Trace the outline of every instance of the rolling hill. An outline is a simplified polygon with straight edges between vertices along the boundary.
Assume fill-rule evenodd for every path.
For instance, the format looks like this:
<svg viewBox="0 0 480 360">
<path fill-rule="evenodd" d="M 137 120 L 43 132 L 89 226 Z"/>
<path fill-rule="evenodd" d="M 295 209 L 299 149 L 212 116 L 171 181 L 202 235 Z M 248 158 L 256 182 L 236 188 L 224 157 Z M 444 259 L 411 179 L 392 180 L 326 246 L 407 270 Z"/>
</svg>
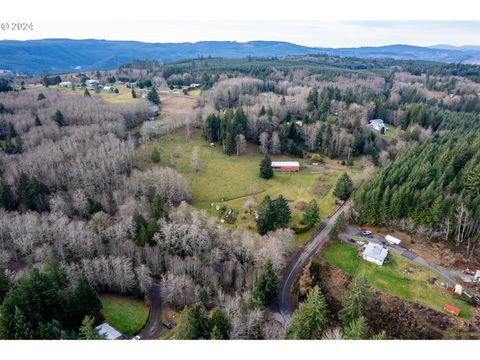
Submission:
<svg viewBox="0 0 480 360">
<path fill-rule="evenodd" d="M 200 56 L 209 57 L 240 58 L 248 56 L 265 57 L 292 55 L 325 54 L 333 55 L 375 58 L 388 58 L 415 60 L 430 60 L 444 62 L 473 63 L 480 63 L 480 48 L 474 46 L 466 47 L 449 47 L 444 45 L 436 47 L 422 47 L 406 45 L 394 45 L 375 47 L 343 48 L 317 48 L 298 45 L 286 42 L 268 41 L 233 42 L 229 41 L 208 41 L 192 43 L 148 43 L 132 41 L 128 41 L 53 39 L 20 41 L 6 40 L 0 41 L 0 75 L 25 74 L 40 74 L 46 71 L 50 73 L 60 73 L 113 68 L 136 59 L 154 59 L 166 62 L 195 58 Z"/>
</svg>

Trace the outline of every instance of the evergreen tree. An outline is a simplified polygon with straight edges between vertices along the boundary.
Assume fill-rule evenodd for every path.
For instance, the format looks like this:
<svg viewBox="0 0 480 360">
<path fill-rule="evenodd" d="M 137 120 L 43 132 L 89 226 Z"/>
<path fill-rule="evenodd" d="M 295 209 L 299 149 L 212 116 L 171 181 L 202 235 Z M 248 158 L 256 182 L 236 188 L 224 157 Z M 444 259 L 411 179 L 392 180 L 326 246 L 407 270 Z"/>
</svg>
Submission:
<svg viewBox="0 0 480 360">
<path fill-rule="evenodd" d="M 134 234 L 137 238 L 142 227 L 144 227 L 144 229 L 147 225 L 147 223 L 145 219 L 140 213 L 138 210 L 135 210 L 135 211 L 132 218 L 133 228 Z"/>
<path fill-rule="evenodd" d="M 155 193 L 155 194 L 152 200 L 150 210 L 150 215 L 153 219 L 157 220 L 161 217 L 163 216 L 164 210 L 164 203 L 162 199 L 158 193 Z"/>
<path fill-rule="evenodd" d="M 137 95 L 134 89 L 132 89 L 131 92 L 132 99 L 133 97 L 134 99 L 137 98 Z"/>
<path fill-rule="evenodd" d="M 210 331 L 210 339 L 219 340 L 224 340 L 229 339 L 230 325 L 229 319 L 223 311 L 219 308 L 215 308 L 212 312 L 209 323 Z"/>
<path fill-rule="evenodd" d="M 30 323 L 27 320 L 20 309 L 16 305 L 15 308 L 13 323 L 12 339 L 23 340 L 29 340 L 33 338 L 33 335 Z"/>
<path fill-rule="evenodd" d="M 369 327 L 364 316 L 360 316 L 359 318 L 355 319 L 343 328 L 343 333 L 346 339 L 353 340 L 362 340 L 367 339 L 367 335 L 369 330 Z"/>
<path fill-rule="evenodd" d="M 94 326 L 94 318 L 88 315 L 83 318 L 81 326 L 79 330 L 78 338 L 82 340 L 105 340 L 106 338 L 106 334 L 101 335 L 98 331 Z"/>
<path fill-rule="evenodd" d="M 59 127 L 61 127 L 65 124 L 63 115 L 60 110 L 55 111 L 54 120 L 56 122 Z"/>
<path fill-rule="evenodd" d="M 157 147 L 156 147 L 152 150 L 151 157 L 152 162 L 156 163 L 160 163 L 160 153 Z"/>
<path fill-rule="evenodd" d="M 303 217 L 303 221 L 308 227 L 312 227 L 316 225 L 320 220 L 320 214 L 319 210 L 318 205 L 315 199 L 312 199 L 307 206 Z"/>
<path fill-rule="evenodd" d="M 69 282 L 68 274 L 65 269 L 61 264 L 59 260 L 54 256 L 50 255 L 47 260 L 44 270 L 45 276 L 54 284 L 56 288 L 64 290 L 68 286 Z"/>
<path fill-rule="evenodd" d="M 31 185 L 29 176 L 26 173 L 22 172 L 19 177 L 18 184 L 18 197 L 20 201 L 20 203 L 24 205 L 27 209 L 31 209 L 32 207 L 32 200 Z"/>
<path fill-rule="evenodd" d="M 37 116 L 39 115 L 35 115 L 35 126 L 42 126 L 42 123 L 39 117 Z"/>
<path fill-rule="evenodd" d="M 157 91 L 155 87 L 152 87 L 152 88 L 149 92 L 147 96 L 147 99 L 154 104 L 158 105 L 159 103 L 160 105 L 160 99 Z"/>
<path fill-rule="evenodd" d="M 261 307 L 265 306 L 275 297 L 277 290 L 278 279 L 273 267 L 272 263 L 269 259 L 266 263 L 262 272 L 260 275 L 256 285 L 252 290 L 252 299 L 254 306 Z"/>
<path fill-rule="evenodd" d="M 46 99 L 45 95 L 43 93 L 39 93 L 37 97 L 37 101 L 40 101 Z"/>
<path fill-rule="evenodd" d="M 85 89 L 84 94 L 85 97 L 91 97 L 90 93 L 88 89 Z"/>
<path fill-rule="evenodd" d="M 283 228 L 288 227 L 291 217 L 291 212 L 288 203 L 284 197 L 281 195 L 274 201 L 273 208 L 273 215 L 275 219 L 274 224 L 274 228 Z"/>
<path fill-rule="evenodd" d="M 69 298 L 69 302 L 68 306 L 70 315 L 67 321 L 71 328 L 78 328 L 86 315 L 85 314 L 93 316 L 97 315 L 102 308 L 102 304 L 95 289 L 84 280 L 80 280 L 78 284 Z"/>
<path fill-rule="evenodd" d="M 264 179 L 269 179 L 273 177 L 273 172 L 271 164 L 272 163 L 271 158 L 267 155 L 265 155 L 261 161 L 260 164 L 260 177 Z"/>
<path fill-rule="evenodd" d="M 349 286 L 347 294 L 342 302 L 342 308 L 339 312 L 339 318 L 341 321 L 343 327 L 345 328 L 353 322 L 363 316 L 369 300 L 370 293 L 367 281 L 364 276 L 357 276 L 354 280 Z"/>
<path fill-rule="evenodd" d="M 3 183 L 1 187 L 0 198 L 0 202 L 5 209 L 8 210 L 14 210 L 16 207 L 15 199 L 12 190 L 11 192 L 11 188 L 8 184 L 4 183 Z"/>
<path fill-rule="evenodd" d="M 353 190 L 353 185 L 352 181 L 348 175 L 347 173 L 343 173 L 338 180 L 333 194 L 337 197 L 344 201 L 348 199 Z"/>
<path fill-rule="evenodd" d="M 325 299 L 318 286 L 315 286 L 309 293 L 305 302 L 301 303 L 298 308 L 293 314 L 292 319 L 286 331 L 285 335 L 286 339 L 295 339 L 299 340 L 316 339 L 320 338 L 326 327 L 327 323 L 327 307 Z"/>
<path fill-rule="evenodd" d="M 270 197 L 267 195 L 264 199 L 260 205 L 258 209 L 257 228 L 257 232 L 261 235 L 263 235 L 270 231 L 274 230 L 275 221 L 275 217 L 273 203 Z"/>
<path fill-rule="evenodd" d="M 206 316 L 202 305 L 196 304 L 188 308 L 184 309 L 180 315 L 178 320 L 177 329 L 175 335 L 176 339 L 182 340 L 186 340 L 207 339 L 209 336 L 209 320 Z"/>
<path fill-rule="evenodd" d="M 1 269 L 0 270 L 0 304 L 2 303 L 4 298 L 11 286 L 9 278 L 8 278 L 6 273 L 5 270 Z"/>
</svg>

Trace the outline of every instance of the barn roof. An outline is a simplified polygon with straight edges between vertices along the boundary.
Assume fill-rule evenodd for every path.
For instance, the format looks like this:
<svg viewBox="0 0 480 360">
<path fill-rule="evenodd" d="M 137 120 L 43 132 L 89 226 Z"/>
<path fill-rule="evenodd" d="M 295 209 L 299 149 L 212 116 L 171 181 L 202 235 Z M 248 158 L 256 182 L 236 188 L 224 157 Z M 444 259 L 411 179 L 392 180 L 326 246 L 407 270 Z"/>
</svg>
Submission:
<svg viewBox="0 0 480 360">
<path fill-rule="evenodd" d="M 300 166 L 298 161 L 272 161 L 271 165 L 274 167 L 281 167 L 288 166 L 286 167 L 293 166 Z"/>
</svg>

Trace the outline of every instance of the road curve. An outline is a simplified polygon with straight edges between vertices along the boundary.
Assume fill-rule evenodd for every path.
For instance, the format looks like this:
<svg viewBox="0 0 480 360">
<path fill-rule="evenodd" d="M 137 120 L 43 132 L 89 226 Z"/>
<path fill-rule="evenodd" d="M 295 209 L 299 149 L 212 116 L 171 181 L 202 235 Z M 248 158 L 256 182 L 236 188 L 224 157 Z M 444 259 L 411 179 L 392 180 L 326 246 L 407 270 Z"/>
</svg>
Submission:
<svg viewBox="0 0 480 360">
<path fill-rule="evenodd" d="M 145 326 L 139 334 L 142 340 L 152 339 L 156 339 L 160 337 L 162 329 L 161 312 L 160 284 L 154 280 L 152 283 L 149 295 L 150 303 L 150 312 L 147 324 Z"/>
<path fill-rule="evenodd" d="M 277 297 L 278 309 L 285 325 L 289 323 L 293 311 L 290 291 L 296 279 L 311 258 L 329 238 L 328 235 L 334 224 L 338 216 L 346 206 L 344 205 L 337 209 L 335 213 L 329 217 L 327 221 L 323 223 L 319 230 L 315 233 L 295 256 L 288 266 L 278 286 L 279 290 Z"/>
</svg>

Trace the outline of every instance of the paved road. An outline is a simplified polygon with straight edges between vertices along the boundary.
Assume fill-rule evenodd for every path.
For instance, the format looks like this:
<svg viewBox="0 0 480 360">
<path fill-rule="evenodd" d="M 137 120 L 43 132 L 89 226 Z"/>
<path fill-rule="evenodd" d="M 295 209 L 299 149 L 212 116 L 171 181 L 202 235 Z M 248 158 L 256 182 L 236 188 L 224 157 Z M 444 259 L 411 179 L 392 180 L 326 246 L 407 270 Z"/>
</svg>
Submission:
<svg viewBox="0 0 480 360">
<path fill-rule="evenodd" d="M 153 281 L 149 296 L 151 305 L 149 317 L 147 324 L 139 334 L 142 340 L 151 339 L 156 339 L 160 337 L 162 332 L 161 309 L 160 285 L 155 279 Z"/>
<path fill-rule="evenodd" d="M 279 284 L 279 292 L 276 300 L 278 307 L 278 309 L 284 324 L 286 325 L 291 319 L 292 312 L 291 289 L 296 279 L 313 255 L 315 255 L 320 248 L 328 239 L 328 235 L 338 216 L 346 206 L 344 205 L 335 212 L 310 239 L 306 244 L 296 255 L 287 268 Z"/>
</svg>

